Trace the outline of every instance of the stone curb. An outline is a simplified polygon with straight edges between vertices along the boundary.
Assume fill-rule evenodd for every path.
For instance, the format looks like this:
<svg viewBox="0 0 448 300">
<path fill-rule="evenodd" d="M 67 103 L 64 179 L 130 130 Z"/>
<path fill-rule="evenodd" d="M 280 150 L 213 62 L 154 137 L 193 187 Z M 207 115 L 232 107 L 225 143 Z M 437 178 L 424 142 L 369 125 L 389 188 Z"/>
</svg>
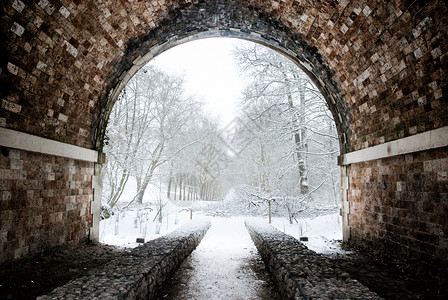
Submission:
<svg viewBox="0 0 448 300">
<path fill-rule="evenodd" d="M 154 299 L 163 284 L 177 269 L 180 265 L 197 246 L 211 225 L 210 221 L 200 220 L 190 222 L 171 233 L 137 247 L 110 262 L 106 266 L 98 268 L 89 275 L 75 279 L 63 286 L 56 288 L 49 294 L 37 298 L 38 300 L 59 299 Z"/>
<path fill-rule="evenodd" d="M 349 274 L 342 271 L 327 258 L 309 249 L 302 243 L 293 237 L 281 232 L 270 225 L 264 224 L 259 224 L 253 221 L 246 221 L 245 224 L 254 243 L 258 250 L 280 293 L 284 299 L 383 299 L 356 280 L 350 278 Z"/>
</svg>

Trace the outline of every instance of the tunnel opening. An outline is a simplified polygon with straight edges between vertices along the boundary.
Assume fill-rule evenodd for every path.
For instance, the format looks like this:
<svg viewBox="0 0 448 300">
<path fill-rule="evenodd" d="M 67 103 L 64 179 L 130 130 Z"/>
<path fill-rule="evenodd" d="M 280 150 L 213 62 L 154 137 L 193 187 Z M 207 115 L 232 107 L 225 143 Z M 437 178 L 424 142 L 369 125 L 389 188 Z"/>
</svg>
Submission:
<svg viewBox="0 0 448 300">
<path fill-rule="evenodd" d="M 108 127 L 104 150 L 108 162 L 104 169 L 103 215 L 107 220 L 102 221 L 100 241 L 122 242 L 136 244 L 136 233 L 130 234 L 132 229 L 140 234 L 140 241 L 177 227 L 180 215 L 184 222 L 190 213 L 213 216 L 263 216 L 271 222 L 271 214 L 275 225 L 294 234 L 297 238 L 312 235 L 311 239 L 322 247 L 328 240 L 341 240 L 340 199 L 340 170 L 336 163 L 339 151 L 336 127 L 324 98 L 305 73 L 287 57 L 259 44 L 238 39 L 208 38 L 177 46 L 161 54 L 140 69 L 123 89 L 113 109 Z M 233 69 L 204 67 L 213 64 L 212 59 L 201 62 L 211 51 L 214 62 L 220 60 L 218 47 L 227 48 L 227 52 L 221 51 L 226 64 L 234 65 Z M 233 112 L 227 111 L 217 119 L 210 110 L 221 111 L 233 105 L 238 107 Z M 188 65 L 192 70 L 183 75 L 182 65 Z M 200 71 L 208 78 L 219 77 L 210 82 L 200 76 Z M 156 135 L 153 130 L 164 130 L 164 136 Z M 201 101 L 210 108 L 207 112 L 201 106 Z M 237 77 L 235 81 L 225 80 L 228 76 Z M 195 98 L 199 88 L 202 100 Z M 165 152 L 153 152 L 163 146 Z M 188 97 L 181 84 L 189 89 Z M 228 75 L 217 75 L 224 72 L 233 72 Z M 177 127 L 170 127 L 169 123 L 177 123 Z M 169 87 L 173 93 L 169 94 L 165 87 Z M 168 67 L 173 73 L 164 72 Z M 161 117 L 152 119 L 148 115 Z M 143 204 L 143 194 L 147 200 Z"/>
<path fill-rule="evenodd" d="M 412 168 L 415 159 L 420 162 L 421 158 L 418 153 L 421 146 L 409 147 L 405 138 L 414 135 L 413 141 L 420 146 L 418 133 L 425 134 L 422 147 L 430 153 L 430 164 L 435 163 L 446 144 L 443 134 L 446 130 L 441 111 L 437 112 L 425 103 L 425 99 L 439 107 L 442 99 L 444 80 L 428 78 L 417 84 L 431 86 L 432 91 L 418 99 L 414 99 L 422 90 L 404 87 L 406 81 L 401 79 L 413 73 L 413 66 L 419 68 L 420 64 L 415 64 L 413 59 L 422 60 L 418 49 L 413 58 L 399 59 L 409 50 L 394 47 L 393 41 L 399 39 L 400 31 L 390 25 L 395 39 L 388 40 L 383 30 L 374 30 L 372 21 L 385 12 L 382 8 L 352 4 L 342 6 L 342 14 L 348 21 L 333 28 L 336 19 L 316 19 L 309 18 L 311 12 L 304 13 L 299 23 L 280 18 L 272 18 L 257 6 L 241 6 L 238 1 L 231 3 L 218 1 L 210 5 L 203 3 L 181 6 L 171 12 L 170 17 L 183 21 L 176 23 L 164 23 L 150 31 L 128 40 L 124 58 L 114 62 L 115 69 L 107 79 L 108 85 L 99 100 L 102 108 L 99 119 L 94 125 L 93 139 L 96 149 L 101 150 L 105 121 L 112 104 L 121 90 L 122 84 L 146 62 L 157 54 L 177 44 L 193 39 L 216 36 L 237 37 L 258 42 L 279 51 L 292 58 L 312 79 L 325 97 L 336 122 L 341 155 L 340 161 L 341 167 L 342 208 L 344 224 L 344 240 L 360 246 L 369 251 L 382 251 L 393 256 L 395 252 L 411 254 L 426 260 L 426 248 L 417 245 L 430 243 L 430 249 L 438 249 L 445 237 L 438 238 L 442 222 L 436 222 L 429 230 L 429 237 L 412 227 L 412 237 L 392 225 L 394 217 L 388 217 L 389 213 L 398 216 L 402 225 L 416 215 L 419 223 L 421 218 L 417 212 L 419 206 L 409 205 L 402 197 L 408 196 L 417 201 L 412 194 L 406 194 L 406 186 L 416 186 L 415 177 L 405 177 L 404 173 L 396 177 L 377 175 L 391 172 L 392 168 L 388 167 L 391 156 L 395 166 L 405 159 L 407 168 Z M 415 40 L 420 39 L 422 31 L 433 32 L 438 25 L 431 22 L 441 17 L 437 14 L 425 19 L 423 15 L 434 10 L 437 5 L 433 3 L 419 9 L 422 14 L 414 17 L 420 22 L 412 29 Z M 394 11 L 399 23 L 404 21 L 417 4 L 407 5 L 401 4 L 387 6 L 389 11 Z M 430 176 L 437 176 L 436 189 L 443 191 L 443 171 L 432 167 Z M 356 37 L 357 33 L 366 31 L 364 26 L 369 26 L 372 39 L 365 39 L 365 46 Z M 393 108 L 386 105 L 389 100 L 413 112 L 408 114 L 400 114 L 403 108 Z M 431 209 L 421 217 L 431 224 L 431 213 L 440 216 L 440 211 Z M 441 202 L 444 195 L 437 193 L 427 196 Z M 445 250 L 435 250 L 433 258 L 438 259 Z M 389 206 L 389 197 L 395 198 L 400 203 Z M 320 30 L 313 27 L 314 22 L 324 22 Z M 296 33 L 308 29 L 316 34 L 310 35 Z M 440 71 L 440 61 L 435 58 L 434 67 Z M 433 57 L 441 54 L 433 44 Z M 347 25 L 356 24 L 354 31 L 347 31 Z M 382 49 L 396 53 L 389 57 Z M 428 128 L 437 128 L 436 132 L 424 131 Z M 434 135 L 435 142 L 424 141 Z M 347 33 L 350 37 L 332 38 Z M 401 213 L 402 206 L 406 206 L 406 213 Z M 327 34 L 322 28 L 327 28 L 331 33 Z M 396 243 L 396 236 L 400 236 L 400 242 Z M 360 23 L 352 23 L 354 17 Z M 400 146 L 395 148 L 395 139 Z M 393 177 L 392 183 L 386 182 Z M 426 107 L 424 114 L 421 107 Z M 441 147 L 441 151 L 435 149 Z"/>
</svg>

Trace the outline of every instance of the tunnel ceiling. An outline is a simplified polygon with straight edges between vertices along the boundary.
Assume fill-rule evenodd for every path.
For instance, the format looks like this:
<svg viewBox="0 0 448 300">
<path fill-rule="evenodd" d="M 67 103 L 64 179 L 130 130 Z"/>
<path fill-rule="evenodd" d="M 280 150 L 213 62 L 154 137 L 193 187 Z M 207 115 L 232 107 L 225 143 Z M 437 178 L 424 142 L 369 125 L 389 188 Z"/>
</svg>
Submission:
<svg viewBox="0 0 448 300">
<path fill-rule="evenodd" d="M 153 55 L 185 39 L 204 36 L 235 35 L 260 42 L 282 51 L 300 63 L 324 93 L 338 125 L 343 152 L 348 152 L 448 125 L 447 84 L 447 7 L 442 1 L 280 1 L 248 1 L 228 0 L 206 1 L 28 1 L 10 0 L 1 3 L 1 12 L 0 69 L 1 96 L 0 126 L 92 149 L 100 149 L 103 131 L 110 110 L 120 86 L 142 62 L 147 52 Z"/>
</svg>

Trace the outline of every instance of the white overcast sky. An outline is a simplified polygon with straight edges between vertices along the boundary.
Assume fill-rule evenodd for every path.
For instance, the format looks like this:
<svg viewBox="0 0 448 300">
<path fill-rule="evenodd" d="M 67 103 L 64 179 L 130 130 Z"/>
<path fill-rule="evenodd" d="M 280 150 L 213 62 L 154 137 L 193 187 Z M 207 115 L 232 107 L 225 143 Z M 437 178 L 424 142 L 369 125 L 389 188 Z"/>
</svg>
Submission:
<svg viewBox="0 0 448 300">
<path fill-rule="evenodd" d="M 154 58 L 150 63 L 170 73 L 183 74 L 186 82 L 186 91 L 188 95 L 196 95 L 201 100 L 205 102 L 205 110 L 212 115 L 220 118 L 222 127 L 227 125 L 234 117 L 237 110 L 238 102 L 241 93 L 244 88 L 243 78 L 240 76 L 239 71 L 233 60 L 231 52 L 235 44 L 244 42 L 245 41 L 229 38 L 208 38 L 190 42 L 180 45 L 168 50 Z"/>
</svg>

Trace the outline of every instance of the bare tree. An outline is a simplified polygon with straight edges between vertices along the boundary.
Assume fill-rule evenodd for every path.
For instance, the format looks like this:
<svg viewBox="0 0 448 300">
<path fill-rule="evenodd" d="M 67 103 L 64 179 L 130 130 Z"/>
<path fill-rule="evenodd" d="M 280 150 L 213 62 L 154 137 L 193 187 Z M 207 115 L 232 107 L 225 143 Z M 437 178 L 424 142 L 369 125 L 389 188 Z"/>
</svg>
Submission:
<svg viewBox="0 0 448 300">
<path fill-rule="evenodd" d="M 150 107 L 143 99 L 145 93 L 143 85 L 145 74 L 149 71 L 145 70 L 141 73 L 138 73 L 128 84 L 119 97 L 113 109 L 108 123 L 105 150 L 107 154 L 108 162 L 106 169 L 105 180 L 106 194 L 107 204 L 113 208 L 120 198 L 125 188 L 130 176 L 132 175 L 138 149 L 140 148 L 145 134 L 145 124 L 150 116 L 148 112 Z"/>
<path fill-rule="evenodd" d="M 144 194 L 156 171 L 160 166 L 171 159 L 194 142 L 190 140 L 187 144 L 172 145 L 169 149 L 168 144 L 178 135 L 182 134 L 182 127 L 200 111 L 201 104 L 191 97 L 184 97 L 183 80 L 180 76 L 169 75 L 151 66 L 146 66 L 132 78 L 121 95 L 112 112 L 108 127 L 108 138 L 109 142 L 105 150 L 108 156 L 108 162 L 109 171 L 105 174 L 109 183 L 108 203 L 112 206 L 117 202 L 130 176 L 135 177 L 137 184 L 137 192 L 132 201 L 142 202 Z"/>
<path fill-rule="evenodd" d="M 308 77 L 293 63 L 288 59 L 265 47 L 255 44 L 244 43 L 239 45 L 234 51 L 234 55 L 243 74 L 251 80 L 244 92 L 242 102 L 242 109 L 246 117 L 257 124 L 257 130 L 252 132 L 256 137 L 244 155 L 249 156 L 247 162 L 250 166 L 245 168 L 260 178 L 256 183 L 253 178 L 246 183 L 252 187 L 257 184 L 262 197 L 273 198 L 284 204 L 292 221 L 296 213 L 306 209 L 306 204 L 314 197 L 331 186 L 333 191 L 335 180 L 336 157 L 338 153 L 337 142 L 337 135 L 332 117 L 321 94 Z M 329 164 L 330 159 L 333 163 Z"/>
</svg>

